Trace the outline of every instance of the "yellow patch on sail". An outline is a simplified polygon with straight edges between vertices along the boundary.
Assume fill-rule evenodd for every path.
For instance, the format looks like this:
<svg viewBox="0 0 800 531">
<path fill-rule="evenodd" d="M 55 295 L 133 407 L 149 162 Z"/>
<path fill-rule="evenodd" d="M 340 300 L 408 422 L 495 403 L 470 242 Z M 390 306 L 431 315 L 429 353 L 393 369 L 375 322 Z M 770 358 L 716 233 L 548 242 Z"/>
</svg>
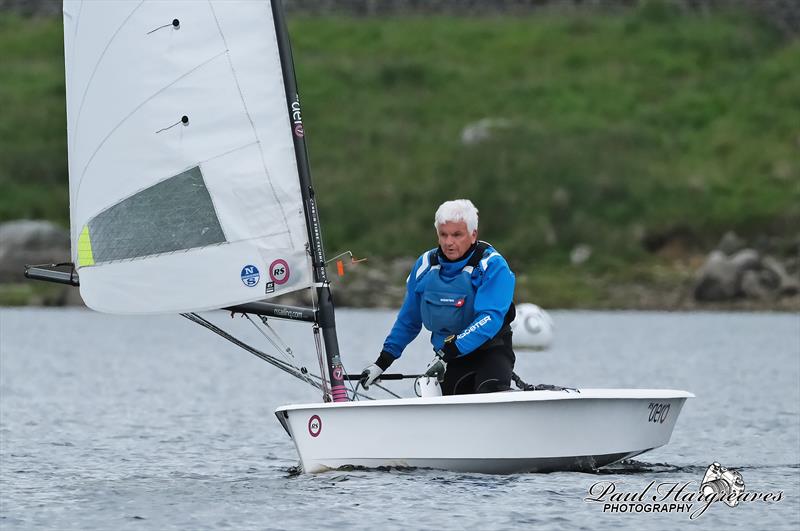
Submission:
<svg viewBox="0 0 800 531">
<path fill-rule="evenodd" d="M 78 267 L 85 266 L 90 266 L 95 265 L 91 244 L 88 225 L 86 225 L 80 235 L 78 241 Z"/>
</svg>

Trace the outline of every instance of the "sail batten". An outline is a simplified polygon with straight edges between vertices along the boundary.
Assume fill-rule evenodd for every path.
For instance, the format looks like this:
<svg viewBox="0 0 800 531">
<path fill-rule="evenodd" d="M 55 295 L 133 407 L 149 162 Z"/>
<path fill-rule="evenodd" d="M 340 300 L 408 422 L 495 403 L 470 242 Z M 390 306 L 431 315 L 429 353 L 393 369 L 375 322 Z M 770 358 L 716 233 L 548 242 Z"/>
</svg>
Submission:
<svg viewBox="0 0 800 531">
<path fill-rule="evenodd" d="M 269 2 L 235 1 L 187 2 L 181 0 L 128 3 L 111 0 L 67 1 L 64 6 L 72 256 L 81 277 L 81 293 L 87 305 L 97 310 L 118 313 L 157 313 L 192 312 L 247 303 L 314 285 L 307 230 L 275 27 Z"/>
</svg>

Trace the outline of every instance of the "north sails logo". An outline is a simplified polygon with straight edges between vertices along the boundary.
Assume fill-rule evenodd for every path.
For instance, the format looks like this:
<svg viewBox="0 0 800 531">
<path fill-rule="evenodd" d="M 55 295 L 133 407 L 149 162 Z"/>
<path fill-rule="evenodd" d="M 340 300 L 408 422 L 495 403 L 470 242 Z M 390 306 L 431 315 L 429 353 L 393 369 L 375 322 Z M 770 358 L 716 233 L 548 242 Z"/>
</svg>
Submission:
<svg viewBox="0 0 800 531">
<path fill-rule="evenodd" d="M 473 324 L 468 328 L 457 336 L 457 339 L 461 339 L 465 337 L 479 328 L 483 326 L 487 323 L 491 321 L 491 317 L 487 315 L 477 322 Z"/>
<path fill-rule="evenodd" d="M 250 264 L 243 267 L 240 274 L 240 278 L 244 284 L 249 287 L 254 287 L 259 283 L 260 277 L 260 273 L 258 269 L 255 265 Z"/>
</svg>

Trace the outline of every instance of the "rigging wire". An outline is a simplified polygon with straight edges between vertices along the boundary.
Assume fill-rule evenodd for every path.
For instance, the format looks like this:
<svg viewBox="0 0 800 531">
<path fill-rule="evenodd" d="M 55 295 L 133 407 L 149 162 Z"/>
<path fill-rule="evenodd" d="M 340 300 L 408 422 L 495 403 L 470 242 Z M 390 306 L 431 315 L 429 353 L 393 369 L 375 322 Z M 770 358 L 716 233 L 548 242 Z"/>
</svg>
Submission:
<svg viewBox="0 0 800 531">
<path fill-rule="evenodd" d="M 326 392 L 327 385 L 327 380 L 308 371 L 307 367 L 298 367 L 253 347 L 236 338 L 229 333 L 202 317 L 195 313 L 182 313 L 181 315 L 187 319 L 213 332 L 259 358 L 295 377 L 328 395 Z M 358 385 L 352 390 L 354 399 L 360 399 L 375 400 L 375 398 L 358 392 Z M 388 392 L 394 396 L 399 397 L 390 391 L 384 388 Z M 316 340 L 319 344 L 318 331 Z M 251 320 L 251 322 L 258 328 L 257 324 Z M 324 363 L 321 367 L 324 371 Z"/>
<path fill-rule="evenodd" d="M 316 382 L 307 377 L 307 369 L 303 368 L 298 368 L 290 364 L 271 355 L 257 349 L 241 341 L 222 329 L 205 319 L 194 313 L 182 313 L 181 315 L 189 320 L 206 328 L 243 349 L 253 354 L 263 360 L 297 378 L 310 384 L 318 389 L 322 390 L 322 386 Z"/>
<path fill-rule="evenodd" d="M 323 353 L 322 346 L 319 335 L 319 326 L 315 324 L 314 334 L 318 357 L 320 365 L 320 374 L 326 387 L 326 397 L 328 396 L 327 392 L 328 386 L 327 377 L 327 373 L 323 359 Z M 345 380 L 350 389 L 348 390 L 352 393 L 351 400 L 358 400 L 361 396 L 373 400 L 375 399 L 358 393 L 357 386 L 354 389 L 352 382 L 348 379 Z M 317 297 L 317 290 L 312 288 L 310 291 L 311 297 L 311 306 L 315 311 L 319 310 L 319 301 Z M 323 287 L 329 287 L 331 282 L 327 280 L 323 283 Z M 346 376 L 348 374 L 342 362 L 342 368 Z M 347 252 L 334 258 L 350 253 L 352 258 L 352 253 Z M 329 260 L 324 263 L 331 262 Z"/>
<path fill-rule="evenodd" d="M 271 337 L 260 328 L 258 326 L 251 318 L 248 314 L 243 314 L 245 317 L 268 342 L 279 352 L 286 357 L 287 362 L 289 362 L 288 356 L 285 354 L 291 354 L 290 349 L 282 350 L 281 346 L 277 344 L 276 338 Z M 270 328 L 271 331 L 277 336 L 274 331 Z M 262 316 L 262 319 L 266 319 L 266 318 Z M 293 354 L 291 357 L 293 358 Z"/>
<path fill-rule="evenodd" d="M 372 384 L 383 390 L 389 394 L 396 398 L 400 398 L 402 397 L 398 395 L 386 388 L 379 384 L 375 383 Z"/>
<path fill-rule="evenodd" d="M 295 358 L 292 349 L 282 340 L 277 332 L 271 326 L 268 321 L 268 317 L 264 315 L 259 315 L 261 321 L 266 328 L 273 334 L 275 339 L 281 343 L 281 346 L 288 355 L 292 358 Z"/>
<path fill-rule="evenodd" d="M 332 401 L 332 394 L 330 390 L 327 373 L 323 359 L 323 353 L 320 335 L 320 327 L 316 322 L 313 327 L 313 334 L 320 370 L 320 378 L 322 383 L 323 397 L 326 402 Z M 313 286 L 310 290 L 311 306 L 315 312 L 319 310 L 319 302 L 317 296 L 317 290 Z M 307 249 L 310 255 L 311 254 L 309 249 Z"/>
<path fill-rule="evenodd" d="M 356 391 L 354 387 L 353 386 L 352 381 L 346 378 L 346 382 L 350 389 L 349 389 L 353 394 L 353 399 L 357 399 Z M 343 369 L 346 376 L 348 374 L 346 370 L 344 369 L 344 365 L 342 364 Z"/>
<path fill-rule="evenodd" d="M 349 390 L 353 393 L 352 400 L 357 400 L 358 396 L 356 391 L 358 384 L 358 382 L 354 389 L 352 382 L 348 377 L 347 379 L 348 373 L 343 363 L 342 362 L 341 366 L 345 376 L 344 381 L 350 388 Z M 360 384 L 360 380 L 358 381 Z"/>
<path fill-rule="evenodd" d="M 356 380 L 356 384 L 354 389 L 351 382 L 351 389 L 354 394 L 354 400 L 358 400 L 358 397 L 361 396 L 367 398 L 371 400 L 375 400 L 376 399 L 365 395 L 359 395 L 358 390 L 361 384 L 361 380 Z M 373 385 L 383 390 L 389 394 L 396 398 L 402 398 L 402 397 L 394 393 L 388 389 L 374 382 Z"/>
<path fill-rule="evenodd" d="M 332 397 L 326 376 L 325 365 L 323 361 L 323 354 L 320 336 L 320 329 L 319 325 L 315 323 L 313 327 L 313 334 L 318 361 L 320 369 L 320 375 L 322 382 L 324 398 L 326 402 L 332 401 Z"/>
<path fill-rule="evenodd" d="M 270 331 L 275 335 L 274 339 L 265 333 L 248 314 L 243 314 L 246 318 L 267 341 L 286 359 L 286 363 L 291 366 L 292 363 L 289 357 L 294 358 L 290 348 L 286 346 L 273 329 L 267 325 Z M 309 381 L 308 370 L 304 367 L 300 367 L 299 369 L 305 380 L 309 383 L 315 385 Z M 285 351 L 278 345 L 277 340 L 285 345 Z M 262 321 L 266 326 L 266 317 L 262 316 L 261 315 Z"/>
</svg>

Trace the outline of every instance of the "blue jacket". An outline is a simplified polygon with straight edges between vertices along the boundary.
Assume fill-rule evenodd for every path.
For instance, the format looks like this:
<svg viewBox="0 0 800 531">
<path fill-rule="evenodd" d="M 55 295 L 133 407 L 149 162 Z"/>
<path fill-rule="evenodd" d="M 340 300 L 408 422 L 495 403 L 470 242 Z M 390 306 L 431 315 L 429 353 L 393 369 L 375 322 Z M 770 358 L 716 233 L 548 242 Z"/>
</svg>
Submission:
<svg viewBox="0 0 800 531">
<path fill-rule="evenodd" d="M 515 278 L 506 261 L 493 247 L 489 246 L 485 251 L 482 259 L 471 275 L 472 285 L 475 292 L 474 307 L 475 317 L 470 325 L 458 334 L 455 344 L 462 355 L 468 355 L 498 333 L 502 327 L 513 298 L 515 283 Z M 416 261 L 407 280 L 407 292 L 403 304 L 393 327 L 383 346 L 384 351 L 398 359 L 409 343 L 415 339 L 422 327 L 422 320 L 420 307 L 421 295 L 417 289 L 430 271 L 430 257 L 432 252 L 439 252 L 437 248 L 425 252 Z M 441 276 L 452 277 L 460 273 L 469 260 L 471 254 L 459 261 L 451 262 L 440 253 L 438 257 L 441 268 Z M 440 334 L 432 333 L 431 340 L 434 351 L 441 349 L 445 338 Z"/>
</svg>

